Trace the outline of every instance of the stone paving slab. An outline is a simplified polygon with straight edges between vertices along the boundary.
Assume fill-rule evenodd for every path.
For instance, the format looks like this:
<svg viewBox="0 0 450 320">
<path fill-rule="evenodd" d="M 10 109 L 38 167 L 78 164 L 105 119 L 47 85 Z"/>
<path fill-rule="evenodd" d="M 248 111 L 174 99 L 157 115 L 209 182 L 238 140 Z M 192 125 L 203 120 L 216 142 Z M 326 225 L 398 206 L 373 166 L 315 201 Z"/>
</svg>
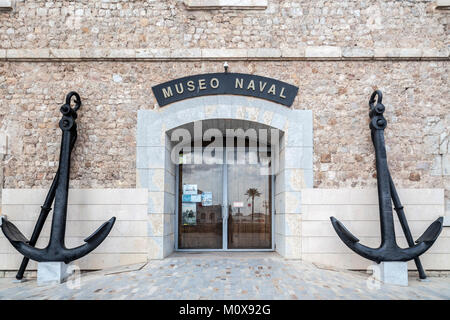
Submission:
<svg viewBox="0 0 450 320">
<path fill-rule="evenodd" d="M 370 276 L 363 273 L 320 267 L 308 262 L 296 260 L 287 260 L 274 253 L 204 253 L 200 254 L 176 253 L 168 258 L 134 266 L 124 267 L 83 274 L 80 281 L 80 286 L 76 288 L 76 281 L 73 280 L 63 284 L 44 287 L 38 287 L 35 279 L 22 283 L 13 283 L 11 278 L 0 279 L 0 299 L 191 299 L 195 300 L 210 299 L 236 299 L 240 300 L 253 299 L 450 299 L 450 277 L 430 277 L 430 282 L 421 282 L 410 276 L 408 288 L 382 284 L 376 281 L 371 281 Z"/>
</svg>

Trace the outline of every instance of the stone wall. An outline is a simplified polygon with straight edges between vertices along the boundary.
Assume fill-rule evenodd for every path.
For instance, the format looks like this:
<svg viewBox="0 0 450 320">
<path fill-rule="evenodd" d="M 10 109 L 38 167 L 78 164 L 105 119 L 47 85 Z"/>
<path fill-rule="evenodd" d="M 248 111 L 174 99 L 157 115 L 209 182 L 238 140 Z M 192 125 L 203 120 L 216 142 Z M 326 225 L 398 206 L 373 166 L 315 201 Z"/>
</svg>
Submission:
<svg viewBox="0 0 450 320">
<path fill-rule="evenodd" d="M 184 0 L 151 0 L 147 1 L 91 0 L 71 1 L 15 0 L 12 11 L 0 12 L 0 48 L 72 48 L 148 48 L 161 47 L 173 49 L 198 48 L 295 48 L 301 46 L 334 46 L 372 48 L 377 47 L 430 48 L 445 48 L 448 43 L 448 15 L 443 11 L 435 9 L 437 3 L 433 0 L 411 1 L 305 0 L 269 0 L 267 10 L 187 10 Z"/>
<path fill-rule="evenodd" d="M 386 138 L 390 168 L 398 187 L 419 188 L 446 188 L 446 199 L 450 198 L 450 183 L 448 138 L 450 123 L 448 84 L 449 64 L 445 61 L 339 61 L 245 61 L 229 63 L 231 71 L 258 74 L 276 78 L 298 86 L 300 91 L 292 108 L 314 111 L 314 186 L 324 188 L 376 186 L 373 149 L 368 126 L 367 102 L 372 90 L 378 88 L 383 91 L 388 123 Z M 75 187 L 107 188 L 136 187 L 136 132 L 137 110 L 154 108 L 156 103 L 150 86 L 175 78 L 191 74 L 222 71 L 221 62 L 113 62 L 62 62 L 48 63 L 26 62 L 0 62 L 0 130 L 8 135 L 8 153 L 4 158 L 4 185 L 8 188 L 25 188 L 48 187 L 56 170 L 59 154 L 60 132 L 58 128 L 59 106 L 63 103 L 65 94 L 71 90 L 77 90 L 84 100 L 79 115 L 79 136 L 73 157 L 71 185 Z"/>
<path fill-rule="evenodd" d="M 229 71 L 252 73 L 276 78 L 299 86 L 300 90 L 293 107 L 314 111 L 314 186 L 322 188 L 363 187 L 375 185 L 373 152 L 368 129 L 367 100 L 373 89 L 379 88 L 384 92 L 388 123 L 386 134 L 391 170 L 398 187 L 419 188 L 444 188 L 448 206 L 450 212 L 449 133 L 450 122 L 448 80 L 449 40 L 448 23 L 449 11 L 436 9 L 436 1 L 338 1 L 268 0 L 266 10 L 188 10 L 185 0 L 149 1 L 90 0 L 74 1 L 14 0 L 11 10 L 0 11 L 0 135 L 8 136 L 8 150 L 2 161 L 4 177 L 0 183 L 9 188 L 29 188 L 48 187 L 56 169 L 59 148 L 58 109 L 68 91 L 77 89 L 84 101 L 79 120 L 80 136 L 73 156 L 72 187 L 106 188 L 136 187 L 136 110 L 154 108 L 155 102 L 150 86 L 178 77 L 198 73 L 223 71 L 222 61 L 232 59 Z"/>
</svg>

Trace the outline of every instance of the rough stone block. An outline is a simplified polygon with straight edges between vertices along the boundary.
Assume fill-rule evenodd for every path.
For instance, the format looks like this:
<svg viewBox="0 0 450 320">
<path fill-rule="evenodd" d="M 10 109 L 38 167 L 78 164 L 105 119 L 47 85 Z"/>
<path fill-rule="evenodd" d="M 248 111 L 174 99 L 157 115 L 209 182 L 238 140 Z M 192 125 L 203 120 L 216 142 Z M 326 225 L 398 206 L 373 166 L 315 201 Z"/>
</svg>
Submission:
<svg viewBox="0 0 450 320">
<path fill-rule="evenodd" d="M 449 214 L 445 216 L 444 217 L 443 226 L 446 227 L 450 227 L 450 214 Z"/>
<path fill-rule="evenodd" d="M 285 176 L 284 177 L 285 181 L 284 182 L 285 184 L 284 189 L 287 191 L 295 191 L 297 192 L 302 190 L 302 189 L 311 187 L 308 182 L 310 181 L 307 178 L 307 174 L 309 174 L 310 169 L 285 169 L 284 172 Z"/>
<path fill-rule="evenodd" d="M 138 176 L 141 187 L 144 187 L 148 189 L 148 191 L 154 191 L 159 192 L 164 191 L 164 176 L 165 170 L 163 169 L 138 169 Z"/>
<path fill-rule="evenodd" d="M 417 58 L 422 57 L 422 49 L 416 48 L 375 48 L 375 52 L 374 56 L 377 58 Z"/>
<path fill-rule="evenodd" d="M 165 147 L 137 147 L 137 158 L 136 165 L 138 169 L 145 169 L 149 168 L 156 169 L 163 169 L 165 164 L 165 157 L 166 153 L 165 151 Z"/>
<path fill-rule="evenodd" d="M 164 228 L 163 232 L 164 236 L 170 235 L 174 233 L 175 231 L 176 221 L 176 217 L 175 213 L 173 214 L 164 214 L 163 221 L 164 219 Z"/>
<path fill-rule="evenodd" d="M 11 10 L 12 8 L 12 1 L 10 0 L 0 0 L 0 11 L 3 10 Z"/>
<path fill-rule="evenodd" d="M 164 214 L 149 214 L 148 217 L 148 235 L 150 236 L 159 237 L 164 235 Z"/>
<path fill-rule="evenodd" d="M 285 236 L 277 233 L 275 233 L 275 249 L 281 256 L 285 256 L 286 251 L 285 240 Z"/>
<path fill-rule="evenodd" d="M 427 58 L 434 57 L 432 58 L 441 57 L 448 57 L 449 55 L 450 50 L 446 47 L 442 47 L 444 48 L 423 48 L 422 51 L 422 57 Z"/>
<path fill-rule="evenodd" d="M 81 57 L 84 58 L 104 58 L 109 56 L 111 51 L 110 49 L 102 48 L 86 48 L 88 49 L 84 49 L 80 50 Z"/>
<path fill-rule="evenodd" d="M 430 171 L 430 175 L 433 176 L 440 176 L 443 174 L 442 165 L 443 165 L 442 160 L 443 160 L 441 155 L 436 155 L 433 161 L 433 163 Z"/>
<path fill-rule="evenodd" d="M 148 192 L 148 214 L 161 213 L 174 213 L 175 207 L 174 203 L 175 203 L 174 195 L 170 193 L 166 192 Z"/>
<path fill-rule="evenodd" d="M 313 147 L 313 115 L 311 110 L 292 110 L 293 112 L 289 116 L 289 126 L 287 132 L 285 128 L 280 129 L 285 131 L 286 141 L 286 146 L 292 146 Z"/>
<path fill-rule="evenodd" d="M 228 7 L 242 9 L 263 9 L 267 8 L 268 0 L 183 0 L 188 9 L 209 9 L 226 8 Z"/>
<path fill-rule="evenodd" d="M 301 231 L 302 215 L 296 214 L 285 214 L 284 217 L 284 228 L 285 226 L 284 234 L 290 236 L 302 236 Z"/>
<path fill-rule="evenodd" d="M 202 49 L 202 58 L 246 58 L 247 56 L 247 50 L 245 49 Z"/>
<path fill-rule="evenodd" d="M 369 48 L 353 47 L 344 47 L 342 50 L 342 56 L 348 58 L 370 58 L 374 56 L 374 50 Z"/>
<path fill-rule="evenodd" d="M 201 58 L 202 54 L 202 52 L 200 48 L 192 48 L 190 49 L 176 49 L 171 52 L 170 57 L 173 58 Z"/>
<path fill-rule="evenodd" d="M 305 47 L 299 47 L 297 48 L 287 48 L 281 49 L 281 55 L 282 57 L 291 58 L 304 58 L 305 56 Z"/>
<path fill-rule="evenodd" d="M 280 157 L 280 161 L 285 161 L 285 169 L 313 169 L 313 153 L 311 147 L 286 147 L 281 153 Z"/>
<path fill-rule="evenodd" d="M 50 53 L 49 49 L 8 49 L 6 53 L 6 57 L 9 59 L 43 59 L 48 58 L 50 57 Z"/>
<path fill-rule="evenodd" d="M 442 174 L 445 176 L 450 176 L 450 154 L 447 154 L 442 156 Z"/>
<path fill-rule="evenodd" d="M 134 58 L 136 57 L 136 53 L 134 49 L 111 49 L 108 56 L 110 58 Z"/>
<path fill-rule="evenodd" d="M 163 256 L 166 257 L 171 254 L 174 250 L 175 246 L 175 239 L 174 234 L 170 234 L 163 237 Z"/>
<path fill-rule="evenodd" d="M 305 50 L 305 56 L 308 58 L 326 58 L 337 57 L 341 57 L 341 49 L 340 47 L 330 46 L 307 46 Z"/>
<path fill-rule="evenodd" d="M 248 57 L 263 58 L 277 58 L 281 57 L 281 51 L 280 49 L 272 48 L 257 48 L 255 49 L 248 49 Z"/>
<path fill-rule="evenodd" d="M 300 214 L 302 213 L 301 192 L 281 192 L 275 196 L 275 208 L 277 213 Z"/>
<path fill-rule="evenodd" d="M 375 270 L 374 275 L 376 279 L 386 284 L 389 284 L 403 286 L 408 286 L 408 271 L 407 262 L 383 262 L 377 265 L 380 270 Z"/>
<path fill-rule="evenodd" d="M 50 48 L 50 56 L 51 58 L 64 59 L 78 59 L 81 57 L 81 53 L 79 49 L 56 49 L 52 48 L 51 50 Z"/>
<path fill-rule="evenodd" d="M 0 156 L 7 154 L 7 135 L 3 133 L 0 133 Z"/>
<path fill-rule="evenodd" d="M 448 149 L 449 141 L 449 137 L 447 133 L 445 132 L 444 132 L 440 134 L 439 139 L 439 154 L 447 154 L 449 150 Z"/>
<path fill-rule="evenodd" d="M 164 237 L 162 236 L 159 236 L 155 237 L 148 237 L 148 258 L 152 260 L 158 259 L 162 259 L 164 258 L 163 245 Z"/>
<path fill-rule="evenodd" d="M 302 249 L 302 241 L 301 237 L 297 236 L 285 236 L 284 239 L 285 248 L 284 257 L 287 259 L 301 259 Z"/>
<path fill-rule="evenodd" d="M 43 285 L 59 284 L 63 282 L 71 275 L 70 270 L 70 265 L 63 262 L 39 262 L 38 264 L 37 281 L 38 285 L 42 286 Z"/>
<path fill-rule="evenodd" d="M 450 7 L 450 0 L 436 0 L 436 6 L 439 8 L 443 8 Z"/>
</svg>

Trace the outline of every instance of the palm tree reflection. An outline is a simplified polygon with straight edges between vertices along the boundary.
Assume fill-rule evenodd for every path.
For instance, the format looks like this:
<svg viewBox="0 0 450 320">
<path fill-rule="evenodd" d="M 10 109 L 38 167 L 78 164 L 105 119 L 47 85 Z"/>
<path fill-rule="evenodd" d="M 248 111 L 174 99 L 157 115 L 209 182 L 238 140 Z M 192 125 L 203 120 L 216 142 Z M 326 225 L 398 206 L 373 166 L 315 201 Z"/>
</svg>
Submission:
<svg viewBox="0 0 450 320">
<path fill-rule="evenodd" d="M 252 199 L 252 212 L 251 216 L 252 218 L 252 222 L 254 219 L 254 203 L 255 197 L 260 197 L 261 195 L 257 188 L 250 188 L 246 191 L 245 195 L 248 197 L 247 200 L 250 198 Z"/>
</svg>

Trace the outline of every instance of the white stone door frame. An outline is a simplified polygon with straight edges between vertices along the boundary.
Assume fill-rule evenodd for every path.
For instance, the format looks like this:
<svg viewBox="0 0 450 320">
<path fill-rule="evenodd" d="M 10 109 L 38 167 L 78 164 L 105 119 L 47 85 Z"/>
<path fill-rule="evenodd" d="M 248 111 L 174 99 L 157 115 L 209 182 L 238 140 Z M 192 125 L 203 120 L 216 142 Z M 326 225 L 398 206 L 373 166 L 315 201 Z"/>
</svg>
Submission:
<svg viewBox="0 0 450 320">
<path fill-rule="evenodd" d="M 313 188 L 313 126 L 312 111 L 292 109 L 276 103 L 256 98 L 230 95 L 217 95 L 200 97 L 179 101 L 167 106 L 153 110 L 138 110 L 136 163 L 137 173 L 136 188 L 147 188 L 149 193 L 148 210 L 148 247 L 150 259 L 161 259 L 173 252 L 175 245 L 175 230 L 176 226 L 175 215 L 175 194 L 176 182 L 175 167 L 170 158 L 172 144 L 167 134 L 168 130 L 193 122 L 212 119 L 235 119 L 261 123 L 279 130 L 283 133 L 280 139 L 279 169 L 275 177 L 275 250 L 286 258 L 300 259 L 301 255 L 301 239 L 299 229 L 301 225 L 301 188 Z"/>
</svg>

